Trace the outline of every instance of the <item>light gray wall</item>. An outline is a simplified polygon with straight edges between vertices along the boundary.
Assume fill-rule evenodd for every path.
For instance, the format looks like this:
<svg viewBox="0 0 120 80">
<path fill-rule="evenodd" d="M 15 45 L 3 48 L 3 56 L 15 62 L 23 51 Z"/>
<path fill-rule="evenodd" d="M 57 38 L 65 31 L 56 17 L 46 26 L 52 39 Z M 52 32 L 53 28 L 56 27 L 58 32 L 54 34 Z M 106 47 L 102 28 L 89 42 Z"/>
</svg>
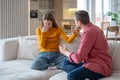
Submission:
<svg viewBox="0 0 120 80">
<path fill-rule="evenodd" d="M 57 22 L 60 27 L 63 19 L 63 0 L 55 0 L 55 6 L 54 4 L 55 8 L 54 6 L 55 13 L 55 17 Z"/>
<path fill-rule="evenodd" d="M 0 17 L 1 21 L 0 22 L 2 23 L 0 27 L 1 31 L 0 30 L 1 38 L 8 38 L 13 37 L 24 36 L 28 35 L 28 29 L 29 25 L 28 27 L 29 18 L 28 15 L 29 17 L 28 13 L 29 15 L 28 10 L 29 10 L 28 5 L 29 0 L 0 0 L 1 4 L 0 5 L 1 6 L 0 9 L 1 15 L 1 19 Z"/>
<path fill-rule="evenodd" d="M 1 0 L 0 1 L 0 31 L 1 33 Z M 1 34 L 0 33 L 0 38 L 1 38 Z"/>
</svg>

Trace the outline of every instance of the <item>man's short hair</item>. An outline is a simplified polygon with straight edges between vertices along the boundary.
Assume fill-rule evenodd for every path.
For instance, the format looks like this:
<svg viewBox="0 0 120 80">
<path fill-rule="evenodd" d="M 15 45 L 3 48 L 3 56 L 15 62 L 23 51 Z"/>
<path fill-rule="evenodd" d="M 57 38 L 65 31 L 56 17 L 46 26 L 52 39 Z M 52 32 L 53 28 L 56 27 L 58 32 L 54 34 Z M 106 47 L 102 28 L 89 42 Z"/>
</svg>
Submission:
<svg viewBox="0 0 120 80">
<path fill-rule="evenodd" d="M 76 20 L 81 22 L 81 23 L 85 25 L 91 22 L 90 21 L 90 20 L 88 12 L 83 10 L 82 10 L 75 12 L 75 16 Z"/>
</svg>

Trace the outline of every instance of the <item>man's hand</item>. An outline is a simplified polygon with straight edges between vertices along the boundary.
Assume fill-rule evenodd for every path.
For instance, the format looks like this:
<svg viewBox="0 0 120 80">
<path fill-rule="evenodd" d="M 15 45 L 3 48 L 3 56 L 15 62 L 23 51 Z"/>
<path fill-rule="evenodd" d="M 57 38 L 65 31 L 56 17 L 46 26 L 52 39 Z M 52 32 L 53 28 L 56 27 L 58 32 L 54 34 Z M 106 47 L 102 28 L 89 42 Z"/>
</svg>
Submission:
<svg viewBox="0 0 120 80">
<path fill-rule="evenodd" d="M 61 53 L 67 56 L 71 55 L 69 54 L 71 53 L 67 51 L 67 48 L 64 44 L 62 48 L 62 46 L 59 46 L 59 49 Z"/>
</svg>

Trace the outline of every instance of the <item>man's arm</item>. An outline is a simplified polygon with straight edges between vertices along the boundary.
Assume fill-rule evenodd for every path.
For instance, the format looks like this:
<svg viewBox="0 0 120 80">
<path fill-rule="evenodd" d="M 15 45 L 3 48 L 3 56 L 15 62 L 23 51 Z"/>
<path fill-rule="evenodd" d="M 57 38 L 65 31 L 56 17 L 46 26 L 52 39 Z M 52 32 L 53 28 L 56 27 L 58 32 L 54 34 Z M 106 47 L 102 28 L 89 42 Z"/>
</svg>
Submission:
<svg viewBox="0 0 120 80">
<path fill-rule="evenodd" d="M 88 32 L 90 33 L 87 32 L 83 33 L 83 34 L 81 38 L 81 42 L 79 46 L 79 50 L 78 48 L 77 52 L 75 52 L 71 53 L 67 51 L 64 47 L 59 46 L 61 53 L 69 57 L 69 60 L 74 63 L 79 63 L 87 57 L 90 52 L 90 51 L 92 48 L 94 44 L 96 39 L 96 35 L 94 34 L 92 33 L 94 32 Z"/>
</svg>

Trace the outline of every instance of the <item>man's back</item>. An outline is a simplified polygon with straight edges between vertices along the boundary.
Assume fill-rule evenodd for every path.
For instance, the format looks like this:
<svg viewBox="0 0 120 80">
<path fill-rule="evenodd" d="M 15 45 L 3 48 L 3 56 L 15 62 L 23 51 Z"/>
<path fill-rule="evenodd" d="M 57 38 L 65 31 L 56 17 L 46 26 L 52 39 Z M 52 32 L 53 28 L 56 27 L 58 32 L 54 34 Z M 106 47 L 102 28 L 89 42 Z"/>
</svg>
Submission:
<svg viewBox="0 0 120 80">
<path fill-rule="evenodd" d="M 106 76 L 110 75 L 112 67 L 111 69 L 111 67 L 112 61 L 111 63 L 111 58 L 108 53 L 108 46 L 107 41 L 104 36 L 103 32 L 96 26 L 90 23 L 85 29 L 84 28 L 83 35 L 81 37 L 81 42 L 80 47 L 81 45 L 79 52 L 80 50 L 79 54 L 81 54 L 83 56 L 88 55 L 88 57 L 84 59 L 85 63 L 83 66 L 84 66 L 84 67 L 96 72 L 104 74 Z M 85 50 L 82 52 L 80 51 Z"/>
</svg>

